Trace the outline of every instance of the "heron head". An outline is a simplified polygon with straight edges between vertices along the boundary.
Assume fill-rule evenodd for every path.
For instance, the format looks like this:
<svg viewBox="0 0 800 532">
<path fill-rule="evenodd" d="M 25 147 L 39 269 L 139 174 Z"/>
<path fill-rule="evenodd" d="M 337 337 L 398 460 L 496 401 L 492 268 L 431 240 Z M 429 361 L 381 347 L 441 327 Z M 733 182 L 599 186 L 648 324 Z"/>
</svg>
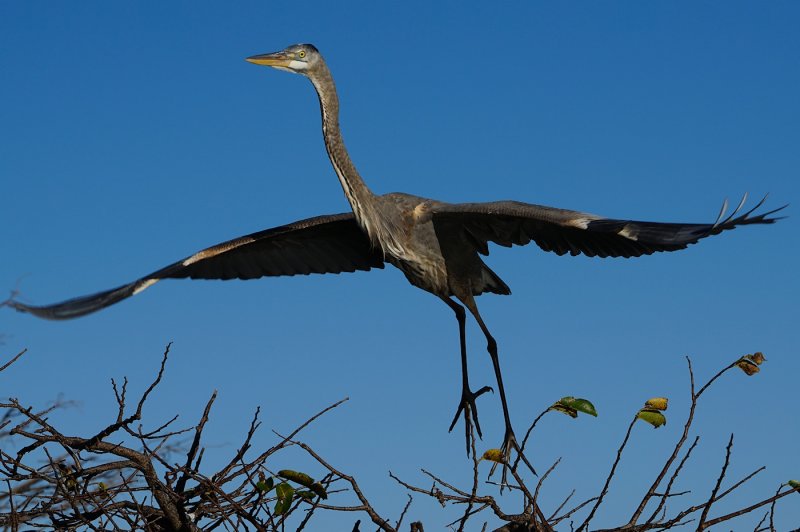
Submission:
<svg viewBox="0 0 800 532">
<path fill-rule="evenodd" d="M 312 44 L 294 44 L 279 52 L 257 55 L 246 58 L 248 62 L 259 65 L 268 66 L 281 70 L 306 75 L 310 74 L 318 64 L 322 62 L 322 57 L 318 50 Z"/>
</svg>

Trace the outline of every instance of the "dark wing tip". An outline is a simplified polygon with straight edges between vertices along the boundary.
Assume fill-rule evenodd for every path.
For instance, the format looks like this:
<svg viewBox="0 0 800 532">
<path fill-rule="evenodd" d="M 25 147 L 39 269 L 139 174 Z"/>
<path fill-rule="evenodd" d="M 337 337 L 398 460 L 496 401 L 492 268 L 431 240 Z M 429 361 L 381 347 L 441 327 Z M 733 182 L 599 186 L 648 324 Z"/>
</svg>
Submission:
<svg viewBox="0 0 800 532">
<path fill-rule="evenodd" d="M 773 223 L 778 220 L 788 218 L 788 215 L 781 216 L 769 218 L 766 217 L 783 210 L 787 208 L 791 204 L 787 203 L 777 208 L 767 212 L 762 215 L 767 223 Z"/>
<path fill-rule="evenodd" d="M 727 229 L 731 229 L 739 225 L 762 224 L 772 224 L 781 219 L 786 218 L 786 216 L 769 217 L 772 215 L 783 210 L 789 206 L 789 202 L 777 208 L 755 215 L 752 214 L 761 207 L 768 198 L 769 194 L 765 194 L 763 198 L 752 207 L 745 212 L 740 214 L 748 194 L 745 194 L 738 206 L 734 211 L 723 220 L 721 219 L 724 212 L 724 207 L 717 220 L 710 230 L 711 234 L 717 234 Z"/>
<path fill-rule="evenodd" d="M 56 314 L 54 306 L 44 306 L 44 307 L 28 305 L 15 300 L 6 301 L 6 305 L 22 313 L 28 313 L 43 319 L 54 319 L 52 320 L 60 319 Z"/>
<path fill-rule="evenodd" d="M 31 307 L 23 304 L 13 299 L 4 302 L 1 306 L 8 306 L 18 311 L 19 312 L 26 313 L 30 312 Z"/>
<path fill-rule="evenodd" d="M 102 292 L 75 298 L 51 305 L 41 306 L 28 305 L 12 299 L 5 303 L 19 312 L 28 313 L 40 318 L 52 320 L 65 320 L 80 317 L 97 311 L 133 295 L 136 289 L 141 286 L 142 280 Z"/>
</svg>

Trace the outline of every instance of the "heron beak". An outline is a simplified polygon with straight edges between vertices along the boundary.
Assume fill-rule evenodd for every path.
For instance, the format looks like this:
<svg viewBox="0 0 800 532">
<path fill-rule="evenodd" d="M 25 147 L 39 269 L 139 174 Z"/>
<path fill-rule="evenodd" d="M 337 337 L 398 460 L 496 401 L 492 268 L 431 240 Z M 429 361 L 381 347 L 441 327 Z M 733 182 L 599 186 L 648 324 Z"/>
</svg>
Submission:
<svg viewBox="0 0 800 532">
<path fill-rule="evenodd" d="M 256 55 L 246 58 L 246 61 L 258 65 L 287 68 L 293 59 L 284 52 L 278 52 L 266 54 Z"/>
</svg>

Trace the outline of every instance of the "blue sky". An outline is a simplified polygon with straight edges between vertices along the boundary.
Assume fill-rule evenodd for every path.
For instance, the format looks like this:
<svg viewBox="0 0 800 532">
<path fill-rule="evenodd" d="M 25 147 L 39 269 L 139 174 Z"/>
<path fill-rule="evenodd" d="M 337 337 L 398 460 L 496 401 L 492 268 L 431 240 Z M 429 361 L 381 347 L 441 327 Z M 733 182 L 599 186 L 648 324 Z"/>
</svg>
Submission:
<svg viewBox="0 0 800 532">
<path fill-rule="evenodd" d="M 310 41 L 325 55 L 340 91 L 344 137 L 357 166 L 375 192 L 402 191 L 449 201 L 514 199 L 626 218 L 668 221 L 713 221 L 723 199 L 770 192 L 769 206 L 799 202 L 800 144 L 800 5 L 790 2 L 550 3 L 440 3 L 328 2 L 0 3 L 0 242 L 0 288 L 20 287 L 28 302 L 47 303 L 119 285 L 221 240 L 304 218 L 349 209 L 325 154 L 314 88 L 302 78 L 246 64 L 244 57 Z M 270 427 L 283 432 L 330 403 L 348 395 L 351 401 L 309 429 L 304 438 L 333 463 L 358 478 L 380 512 L 395 519 L 407 499 L 386 471 L 425 486 L 420 466 L 463 486 L 470 482 L 461 429 L 446 433 L 460 393 L 457 326 L 450 310 L 430 295 L 411 287 L 397 270 L 239 282 L 165 282 L 111 309 L 79 320 L 54 324 L 10 312 L 0 312 L 3 358 L 28 347 L 29 355 L 2 375 L 3 394 L 39 406 L 61 394 L 82 404 L 58 417 L 73 433 L 92 432 L 115 416 L 109 378 L 127 376 L 139 391 L 151 381 L 166 342 L 175 341 L 167 375 L 145 414 L 153 426 L 178 413 L 186 425 L 196 422 L 211 391 L 220 391 L 206 441 L 220 463 L 236 450 L 256 405 L 263 405 L 265 425 L 256 444 L 271 444 Z M 626 261 L 559 257 L 534 248 L 494 249 L 487 263 L 512 287 L 512 297 L 480 297 L 481 312 L 498 341 L 514 425 L 519 433 L 545 407 L 565 394 L 593 400 L 601 417 L 574 421 L 551 413 L 538 428 L 530 453 L 540 471 L 564 456 L 545 487 L 542 503 L 552 509 L 574 486 L 583 499 L 598 492 L 630 417 L 649 396 L 671 398 L 666 428 L 638 427 L 596 526 L 621 524 L 680 434 L 689 399 L 685 355 L 691 355 L 699 383 L 742 354 L 762 350 L 769 359 L 760 375 L 730 374 L 704 397 L 695 423 L 702 440 L 679 488 L 695 490 L 685 504 L 705 500 L 718 474 L 728 436 L 736 435 L 730 482 L 765 464 L 767 468 L 719 511 L 768 496 L 782 482 L 800 476 L 796 422 L 798 281 L 797 217 L 791 205 L 788 218 L 773 226 L 742 228 L 679 252 Z M 481 331 L 470 322 L 468 333 L 472 384 L 494 384 Z M 498 396 L 481 398 L 482 449 L 499 445 L 503 430 Z M 436 530 L 460 513 L 417 496 L 409 515 Z M 800 522 L 797 504 L 779 506 L 779 529 Z M 353 526 L 354 516 L 325 516 L 319 527 Z M 303 469 L 297 454 L 274 466 Z"/>
</svg>

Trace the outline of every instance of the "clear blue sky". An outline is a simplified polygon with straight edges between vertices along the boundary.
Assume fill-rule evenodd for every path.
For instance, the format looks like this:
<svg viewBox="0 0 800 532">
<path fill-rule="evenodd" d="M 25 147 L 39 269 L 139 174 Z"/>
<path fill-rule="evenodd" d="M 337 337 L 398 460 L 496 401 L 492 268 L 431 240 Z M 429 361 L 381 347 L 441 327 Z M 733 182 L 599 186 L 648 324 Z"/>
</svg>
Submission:
<svg viewBox="0 0 800 532">
<path fill-rule="evenodd" d="M 549 479 L 541 502 L 550 509 L 575 486 L 581 499 L 598 492 L 631 415 L 650 396 L 671 398 L 666 428 L 638 427 L 597 526 L 620 524 L 679 435 L 689 401 L 685 355 L 691 355 L 700 382 L 740 355 L 762 349 L 769 361 L 755 378 L 733 372 L 703 398 L 695 426 L 703 438 L 679 488 L 696 490 L 684 504 L 704 500 L 716 479 L 729 433 L 736 435 L 730 482 L 764 464 L 768 468 L 720 509 L 766 497 L 787 479 L 800 477 L 796 404 L 798 373 L 798 197 L 800 193 L 800 4 L 791 2 L 419 3 L 307 2 L 0 3 L 0 288 L 10 290 L 19 282 L 26 302 L 47 303 L 116 286 L 221 240 L 319 214 L 349 210 L 324 151 L 314 90 L 305 79 L 247 64 L 243 57 L 312 41 L 326 57 L 340 90 L 344 136 L 358 168 L 376 192 L 403 191 L 449 201 L 515 199 L 621 217 L 669 221 L 713 221 L 723 199 L 770 192 L 769 206 L 791 203 L 787 219 L 773 226 L 741 228 L 678 253 L 628 260 L 557 257 L 534 248 L 494 249 L 488 263 L 512 287 L 512 297 L 480 297 L 481 312 L 498 340 L 514 424 L 519 432 L 546 406 L 565 394 L 588 397 L 601 417 L 575 420 L 552 414 L 541 423 L 529 453 L 541 471 L 562 455 L 562 464 Z M 1 376 L 3 393 L 40 407 L 60 393 L 82 405 L 58 417 L 74 433 L 90 433 L 115 416 L 109 378 L 128 376 L 137 391 L 149 384 L 166 342 L 175 341 L 167 375 L 145 414 L 152 427 L 179 412 L 184 425 L 195 423 L 212 389 L 220 394 L 206 438 L 209 468 L 234 453 L 258 404 L 265 407 L 261 446 L 323 407 L 347 395 L 352 400 L 308 430 L 303 437 L 334 464 L 358 478 L 380 512 L 395 519 L 407 498 L 386 472 L 425 486 L 421 466 L 463 486 L 470 482 L 461 429 L 446 433 L 460 393 L 457 326 L 449 309 L 391 268 L 379 272 L 238 282 L 165 282 L 111 309 L 76 321 L 53 323 L 6 311 L 0 314 L 4 358 L 28 347 L 27 357 Z M 494 384 L 481 332 L 471 323 L 468 330 L 472 383 Z M 482 397 L 483 449 L 499 445 L 503 433 L 499 399 Z M 435 530 L 460 514 L 417 496 L 409 515 Z M 781 530 L 800 522 L 800 506 L 790 500 L 778 507 Z M 352 527 L 353 515 L 320 519 L 317 529 Z M 318 470 L 291 454 L 273 467 Z"/>
</svg>

